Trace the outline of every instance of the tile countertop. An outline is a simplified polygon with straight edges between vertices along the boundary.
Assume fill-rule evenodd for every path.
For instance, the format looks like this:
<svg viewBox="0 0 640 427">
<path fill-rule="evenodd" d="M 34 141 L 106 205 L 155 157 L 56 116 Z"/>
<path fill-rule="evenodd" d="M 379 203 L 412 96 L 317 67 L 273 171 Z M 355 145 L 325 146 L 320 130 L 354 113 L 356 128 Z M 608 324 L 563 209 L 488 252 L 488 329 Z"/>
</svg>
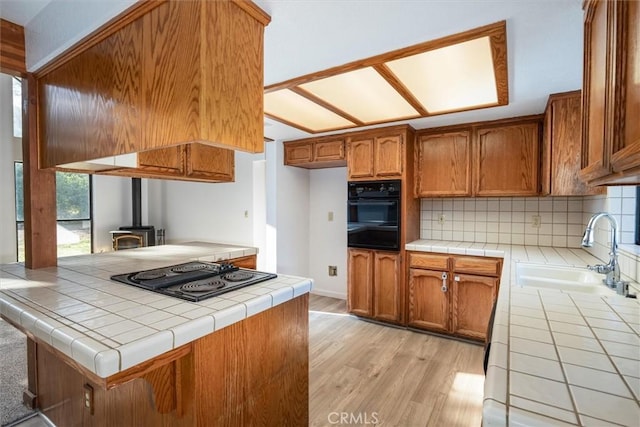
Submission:
<svg viewBox="0 0 640 427">
<path fill-rule="evenodd" d="M 192 260 L 216 261 L 257 254 L 255 248 L 200 242 L 190 242 L 181 244 L 150 247 L 98 254 L 59 258 L 57 267 L 34 270 L 25 269 L 23 264 L 0 265 L 0 314 L 101 377 L 105 378 L 272 307 L 309 292 L 312 285 L 311 279 L 280 275 L 276 278 L 195 303 L 110 281 L 110 275 L 162 267 Z"/>
<path fill-rule="evenodd" d="M 488 371 L 485 380 L 483 411 L 483 426 L 551 426 L 574 425 L 592 426 L 613 425 L 640 426 L 640 306 L 638 300 L 620 297 L 613 292 L 608 296 L 530 287 L 523 288 L 516 284 L 514 266 L 519 262 L 582 267 L 602 262 L 582 249 L 524 246 L 461 242 L 417 240 L 406 245 L 406 250 L 498 257 L 505 258 L 494 323 Z"/>
</svg>

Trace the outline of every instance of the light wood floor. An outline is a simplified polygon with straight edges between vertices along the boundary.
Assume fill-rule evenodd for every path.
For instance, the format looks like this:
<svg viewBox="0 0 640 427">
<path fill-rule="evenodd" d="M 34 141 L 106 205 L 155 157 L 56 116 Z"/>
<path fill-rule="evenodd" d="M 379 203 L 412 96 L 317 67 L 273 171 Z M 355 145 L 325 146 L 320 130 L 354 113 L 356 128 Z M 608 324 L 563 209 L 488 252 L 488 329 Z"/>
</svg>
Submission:
<svg viewBox="0 0 640 427">
<path fill-rule="evenodd" d="M 371 323 L 346 314 L 346 301 L 311 294 L 310 305 L 310 426 L 347 425 L 376 425 L 406 427 L 421 426 L 481 426 L 481 420 L 484 377 L 482 369 L 483 346 L 477 345 Z"/>
</svg>

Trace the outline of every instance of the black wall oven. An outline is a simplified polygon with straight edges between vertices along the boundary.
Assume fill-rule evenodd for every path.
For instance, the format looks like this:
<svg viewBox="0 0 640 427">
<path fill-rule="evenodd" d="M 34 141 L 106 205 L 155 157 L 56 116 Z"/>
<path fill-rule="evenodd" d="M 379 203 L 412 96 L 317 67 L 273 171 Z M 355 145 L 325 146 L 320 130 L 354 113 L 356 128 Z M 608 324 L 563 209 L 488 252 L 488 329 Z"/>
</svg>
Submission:
<svg viewBox="0 0 640 427">
<path fill-rule="evenodd" d="M 401 180 L 386 180 L 384 181 L 360 181 L 348 183 L 348 247 L 400 251 L 400 210 Z"/>
</svg>

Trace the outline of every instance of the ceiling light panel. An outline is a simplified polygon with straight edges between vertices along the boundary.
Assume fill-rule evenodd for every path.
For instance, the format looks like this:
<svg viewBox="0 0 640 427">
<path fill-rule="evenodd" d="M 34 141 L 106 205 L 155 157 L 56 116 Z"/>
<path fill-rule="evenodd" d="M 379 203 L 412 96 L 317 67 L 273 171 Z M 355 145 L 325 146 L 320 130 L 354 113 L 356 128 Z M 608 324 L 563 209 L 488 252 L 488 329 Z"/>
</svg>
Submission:
<svg viewBox="0 0 640 427">
<path fill-rule="evenodd" d="M 284 89 L 264 94 L 264 107 L 265 113 L 274 117 L 284 120 L 300 127 L 305 128 L 314 132 L 320 132 L 356 126 L 354 123 L 331 111 L 288 89 Z"/>
<path fill-rule="evenodd" d="M 451 111 L 470 109 L 498 104 L 498 99 L 491 47 L 490 37 L 482 37 L 476 39 L 388 62 L 387 66 L 425 108 L 431 114 L 436 114 Z"/>
<path fill-rule="evenodd" d="M 373 123 L 419 117 L 419 113 L 373 68 L 369 67 L 344 73 L 303 84 L 299 87 L 328 103 L 365 123 Z"/>
</svg>

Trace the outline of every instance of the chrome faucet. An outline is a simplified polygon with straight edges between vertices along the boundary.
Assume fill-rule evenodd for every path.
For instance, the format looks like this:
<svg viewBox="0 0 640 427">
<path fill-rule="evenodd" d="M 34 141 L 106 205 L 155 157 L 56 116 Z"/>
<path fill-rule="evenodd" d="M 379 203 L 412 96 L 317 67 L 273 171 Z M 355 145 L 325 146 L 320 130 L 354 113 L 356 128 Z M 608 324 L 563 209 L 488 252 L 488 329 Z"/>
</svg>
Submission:
<svg viewBox="0 0 640 427">
<path fill-rule="evenodd" d="M 588 266 L 588 269 L 607 276 L 602 280 L 608 287 L 615 290 L 618 294 L 628 296 L 628 283 L 624 282 L 620 280 L 620 271 L 617 252 L 618 250 L 617 236 L 618 232 L 618 225 L 616 220 L 613 216 L 606 212 L 601 212 L 593 215 L 590 219 L 585 230 L 581 243 L 583 247 L 592 247 L 594 242 L 594 232 L 596 223 L 603 217 L 609 221 L 611 229 L 611 249 L 609 253 L 610 257 L 609 263 L 605 265 L 599 264 L 592 266 Z"/>
</svg>

